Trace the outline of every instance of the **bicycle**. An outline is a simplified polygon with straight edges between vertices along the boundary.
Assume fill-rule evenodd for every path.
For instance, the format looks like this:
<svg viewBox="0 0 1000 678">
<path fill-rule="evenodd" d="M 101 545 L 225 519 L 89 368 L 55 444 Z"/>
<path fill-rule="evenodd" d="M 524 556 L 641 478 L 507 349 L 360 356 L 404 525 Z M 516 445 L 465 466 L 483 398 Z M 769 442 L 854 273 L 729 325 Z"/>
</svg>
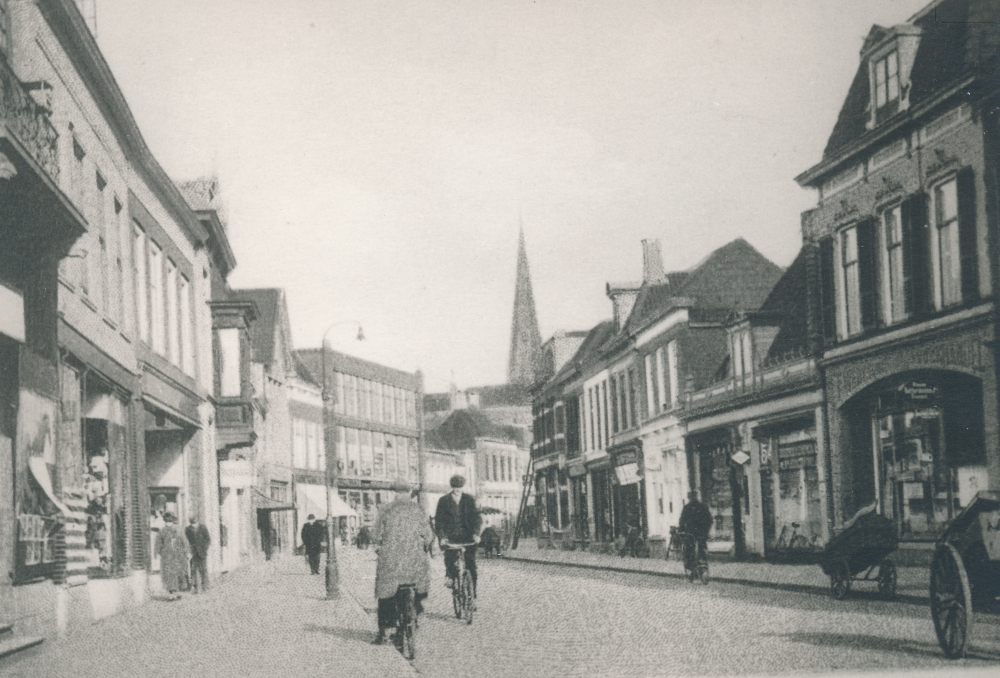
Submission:
<svg viewBox="0 0 1000 678">
<path fill-rule="evenodd" d="M 806 536 L 798 533 L 798 529 L 802 524 L 793 521 L 791 524 L 792 530 L 788 535 L 788 524 L 784 525 L 780 534 L 775 543 L 775 550 L 785 550 L 789 549 L 796 550 L 809 547 L 810 543 Z"/>
<path fill-rule="evenodd" d="M 476 543 L 458 544 L 442 544 L 442 550 L 452 550 L 458 552 L 457 564 L 459 568 L 458 576 L 453 583 L 452 590 L 453 606 L 456 618 L 460 619 L 464 618 L 467 624 L 471 625 L 473 620 L 473 613 L 475 609 L 475 598 L 471 572 L 466 568 L 464 555 L 466 548 L 475 548 Z"/>
<path fill-rule="evenodd" d="M 396 599 L 397 615 L 397 623 L 396 632 L 393 639 L 395 647 L 407 660 L 413 660 L 415 656 L 415 637 L 418 624 L 417 620 L 416 599 L 416 584 L 403 584 L 398 587 Z"/>
<path fill-rule="evenodd" d="M 697 579 L 703 584 L 708 584 L 708 568 L 707 545 L 705 540 L 696 538 L 693 534 L 677 531 L 674 535 L 681 540 L 683 550 L 685 571 L 689 581 L 693 583 Z"/>
</svg>

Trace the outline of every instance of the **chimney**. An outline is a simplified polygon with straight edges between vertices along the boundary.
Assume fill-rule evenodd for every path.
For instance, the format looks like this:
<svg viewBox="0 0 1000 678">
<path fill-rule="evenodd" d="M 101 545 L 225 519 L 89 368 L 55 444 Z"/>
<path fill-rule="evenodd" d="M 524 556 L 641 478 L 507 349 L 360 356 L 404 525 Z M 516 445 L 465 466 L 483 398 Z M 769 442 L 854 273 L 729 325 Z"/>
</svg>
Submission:
<svg viewBox="0 0 1000 678">
<path fill-rule="evenodd" d="M 646 240 L 642 240 L 643 252 L 643 283 L 661 283 L 667 280 L 663 266 L 659 239 Z"/>
</svg>

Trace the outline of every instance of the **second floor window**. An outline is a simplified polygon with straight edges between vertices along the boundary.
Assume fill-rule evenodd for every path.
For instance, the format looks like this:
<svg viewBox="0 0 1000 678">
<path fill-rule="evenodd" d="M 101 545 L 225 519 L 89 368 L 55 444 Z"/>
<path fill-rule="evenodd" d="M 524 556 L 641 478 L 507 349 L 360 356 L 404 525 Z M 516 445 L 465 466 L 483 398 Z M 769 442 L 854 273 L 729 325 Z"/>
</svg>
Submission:
<svg viewBox="0 0 1000 678">
<path fill-rule="evenodd" d="M 821 242 L 819 256 L 824 337 L 842 340 L 881 328 L 974 302 L 979 298 L 978 253 L 974 174 L 968 167 L 940 182 L 927 193 L 920 192 L 881 211 L 877 218 L 866 219 L 841 230 L 836 236 Z"/>
<path fill-rule="evenodd" d="M 219 370 L 219 395 L 227 397 L 238 397 L 242 394 L 241 385 L 241 369 L 240 330 L 235 328 L 227 328 L 217 330 Z"/>
<path fill-rule="evenodd" d="M 959 238 L 959 223 L 957 201 L 957 181 L 952 179 L 937 186 L 933 192 L 935 223 L 935 229 L 931 236 L 936 235 L 937 245 L 934 249 L 934 268 L 936 281 L 935 290 L 935 304 L 939 309 L 962 302 L 961 273 L 961 260 Z"/>
<path fill-rule="evenodd" d="M 884 253 L 882 257 L 882 292 L 884 296 L 883 313 L 888 324 L 896 323 L 905 319 L 908 314 L 904 260 L 902 207 L 898 205 L 885 210 L 882 215 L 882 233 L 884 245 Z"/>
<path fill-rule="evenodd" d="M 841 253 L 841 278 L 843 306 L 843 316 L 844 334 L 849 337 L 859 334 L 862 328 L 861 321 L 860 264 L 859 266 L 857 228 L 853 226 L 842 231 L 840 235 Z"/>
</svg>

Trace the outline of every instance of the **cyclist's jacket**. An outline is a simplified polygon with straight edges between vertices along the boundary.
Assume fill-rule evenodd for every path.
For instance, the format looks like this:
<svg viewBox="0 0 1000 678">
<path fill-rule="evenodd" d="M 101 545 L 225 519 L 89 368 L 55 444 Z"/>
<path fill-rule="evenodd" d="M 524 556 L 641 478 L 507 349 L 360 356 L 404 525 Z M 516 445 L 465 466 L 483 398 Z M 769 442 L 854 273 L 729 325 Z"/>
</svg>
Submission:
<svg viewBox="0 0 1000 678">
<path fill-rule="evenodd" d="M 393 598 L 399 585 L 416 583 L 418 593 L 427 593 L 429 585 L 429 557 L 426 549 L 432 540 L 432 532 L 422 508 L 410 499 L 398 499 L 380 508 L 373 539 L 379 548 L 376 572 L 375 594 L 378 599 Z"/>
<path fill-rule="evenodd" d="M 703 503 L 697 500 L 693 500 L 684 506 L 679 521 L 679 529 L 683 532 L 687 532 L 702 540 L 707 539 L 711 530 L 714 520 L 707 506 Z"/>
<path fill-rule="evenodd" d="M 470 495 L 463 493 L 457 503 L 449 493 L 439 498 L 435 518 L 435 526 L 438 536 L 453 543 L 471 543 L 475 535 L 479 535 L 482 519 L 476 507 L 474 498 Z"/>
</svg>

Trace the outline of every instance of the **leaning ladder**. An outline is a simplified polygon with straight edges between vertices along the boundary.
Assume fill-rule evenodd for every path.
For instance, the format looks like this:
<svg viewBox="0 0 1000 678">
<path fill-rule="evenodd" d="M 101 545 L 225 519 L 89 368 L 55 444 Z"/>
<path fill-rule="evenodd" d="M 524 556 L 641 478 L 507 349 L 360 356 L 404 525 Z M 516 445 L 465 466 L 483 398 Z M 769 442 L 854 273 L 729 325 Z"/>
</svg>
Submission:
<svg viewBox="0 0 1000 678">
<path fill-rule="evenodd" d="M 529 457 L 527 468 L 523 478 L 523 484 L 522 495 L 513 537 L 511 545 L 511 550 L 516 550 L 523 521 L 530 495 L 533 481 L 533 453 Z"/>
</svg>

